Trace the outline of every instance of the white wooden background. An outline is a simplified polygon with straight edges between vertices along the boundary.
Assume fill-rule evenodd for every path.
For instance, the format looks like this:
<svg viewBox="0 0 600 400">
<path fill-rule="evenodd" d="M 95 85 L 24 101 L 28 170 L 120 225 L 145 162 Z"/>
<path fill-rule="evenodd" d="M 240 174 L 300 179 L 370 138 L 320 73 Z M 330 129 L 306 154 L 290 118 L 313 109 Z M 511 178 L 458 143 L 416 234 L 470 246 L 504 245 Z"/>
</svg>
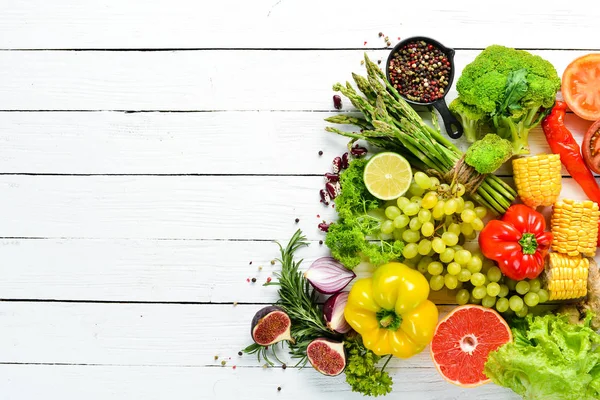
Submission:
<svg viewBox="0 0 600 400">
<path fill-rule="evenodd" d="M 495 43 L 529 49 L 553 62 L 560 72 L 577 56 L 600 49 L 598 30 L 600 8 L 591 1 L 445 1 L 181 0 L 2 0 L 0 15 L 0 367 L 0 399 L 242 399 L 361 398 L 350 392 L 342 377 L 326 378 L 310 369 L 262 369 L 254 357 L 236 355 L 250 340 L 249 323 L 255 311 L 276 299 L 275 289 L 260 286 L 275 268 L 269 261 L 278 255 L 272 240 L 286 241 L 297 227 L 302 228 L 313 244 L 298 254 L 309 262 L 327 253 L 316 226 L 320 219 L 330 219 L 334 214 L 319 204 L 317 193 L 332 158 L 344 151 L 345 140 L 324 132 L 323 118 L 332 115 L 331 84 L 361 70 L 362 52 L 385 61 L 388 52 L 378 34 L 381 30 L 393 40 L 419 34 L 431 36 L 456 49 L 457 74 L 483 47 Z M 490 384 L 477 389 L 460 389 L 442 381 L 425 352 L 411 360 L 391 362 L 394 390 L 393 399 L 511 399 L 515 394 Z M 582 198 L 582 193 L 570 178 L 564 180 L 563 196 Z M 534 151 L 548 150 L 538 130 L 530 135 Z M 570 116 L 568 123 L 580 138 L 588 124 Z M 245 281 L 256 276 L 256 285 Z"/>
</svg>

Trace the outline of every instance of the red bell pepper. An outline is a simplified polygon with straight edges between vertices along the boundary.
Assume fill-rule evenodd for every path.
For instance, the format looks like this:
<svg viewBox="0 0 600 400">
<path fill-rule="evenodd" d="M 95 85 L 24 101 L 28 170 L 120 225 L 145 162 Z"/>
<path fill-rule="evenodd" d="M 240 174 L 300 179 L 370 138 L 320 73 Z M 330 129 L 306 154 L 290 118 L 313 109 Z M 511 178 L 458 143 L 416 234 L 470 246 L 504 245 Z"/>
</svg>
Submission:
<svg viewBox="0 0 600 400">
<path fill-rule="evenodd" d="M 529 207 L 521 204 L 511 205 L 501 220 L 491 220 L 479 234 L 479 244 L 483 254 L 488 258 L 496 261 L 503 274 L 514 280 L 534 279 L 544 270 L 544 260 L 549 250 L 552 240 L 552 232 L 545 232 L 546 226 L 545 219 L 540 213 Z"/>
</svg>

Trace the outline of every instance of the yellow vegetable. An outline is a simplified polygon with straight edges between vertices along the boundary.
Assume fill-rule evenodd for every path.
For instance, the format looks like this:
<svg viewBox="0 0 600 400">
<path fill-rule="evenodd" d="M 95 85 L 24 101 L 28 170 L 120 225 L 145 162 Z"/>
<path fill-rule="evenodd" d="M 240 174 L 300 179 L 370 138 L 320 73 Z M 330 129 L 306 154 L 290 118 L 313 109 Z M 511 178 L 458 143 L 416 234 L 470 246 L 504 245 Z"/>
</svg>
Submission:
<svg viewBox="0 0 600 400">
<path fill-rule="evenodd" d="M 365 278 L 357 281 L 351 289 L 344 312 L 345 319 L 355 331 L 361 334 L 365 347 L 380 356 L 390 354 L 400 358 L 408 358 L 420 352 L 431 342 L 438 320 L 438 311 L 434 303 L 428 300 L 429 284 L 425 277 L 419 272 L 401 263 L 394 262 L 380 266 L 375 272 L 372 278 Z"/>
<path fill-rule="evenodd" d="M 559 154 L 542 154 L 537 156 L 517 158 L 512 161 L 515 182 L 519 196 L 526 205 L 535 209 L 539 206 L 550 206 L 556 202 L 561 191 L 561 163 Z"/>
<path fill-rule="evenodd" d="M 588 200 L 584 201 L 576 201 L 568 199 L 564 199 L 555 203 L 551 221 L 551 229 L 554 237 L 552 245 L 553 251 L 566 254 L 570 256 L 576 256 L 580 254 L 591 257 L 595 256 L 598 234 L 598 220 L 600 216 L 600 212 L 597 203 Z"/>
<path fill-rule="evenodd" d="M 585 296 L 587 293 L 587 284 L 589 269 L 589 260 L 581 255 L 572 257 L 567 255 L 553 252 L 549 256 L 549 260 L 546 275 L 547 288 L 549 293 L 549 300 L 558 300 L 573 299 Z"/>
</svg>

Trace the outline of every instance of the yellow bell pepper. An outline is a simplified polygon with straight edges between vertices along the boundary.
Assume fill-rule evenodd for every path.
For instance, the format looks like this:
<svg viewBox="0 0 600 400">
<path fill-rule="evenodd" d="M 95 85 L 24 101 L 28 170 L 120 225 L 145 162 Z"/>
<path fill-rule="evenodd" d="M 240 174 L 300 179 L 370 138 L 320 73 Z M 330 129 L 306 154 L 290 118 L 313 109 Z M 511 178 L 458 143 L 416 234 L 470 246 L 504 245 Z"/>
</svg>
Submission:
<svg viewBox="0 0 600 400">
<path fill-rule="evenodd" d="M 372 278 L 365 278 L 357 281 L 350 291 L 347 303 L 344 312 L 345 318 L 355 331 L 361 334 L 365 347 L 380 356 L 390 354 L 400 358 L 408 358 L 420 352 L 431 342 L 438 320 L 438 311 L 434 303 L 428 300 L 429 285 L 425 277 L 419 272 L 401 263 L 394 262 L 380 266 L 375 272 Z"/>
</svg>

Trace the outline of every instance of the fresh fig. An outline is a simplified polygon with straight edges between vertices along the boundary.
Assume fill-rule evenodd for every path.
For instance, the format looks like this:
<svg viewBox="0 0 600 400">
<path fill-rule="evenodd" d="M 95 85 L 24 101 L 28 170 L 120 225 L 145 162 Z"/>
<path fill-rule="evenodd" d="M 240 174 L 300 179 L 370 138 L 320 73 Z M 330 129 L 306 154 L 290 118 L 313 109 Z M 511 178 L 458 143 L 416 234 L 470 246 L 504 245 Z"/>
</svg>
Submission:
<svg viewBox="0 0 600 400">
<path fill-rule="evenodd" d="M 346 365 L 346 357 L 343 342 L 338 342 L 323 338 L 318 338 L 309 343 L 306 351 L 309 361 L 314 368 L 321 373 L 328 376 L 336 376 L 342 373 Z"/>
<path fill-rule="evenodd" d="M 264 346 L 268 346 L 284 340 L 293 341 L 290 331 L 291 325 L 291 321 L 289 317 L 281 308 L 274 306 L 267 306 L 257 312 L 253 318 L 251 326 L 251 334 L 254 341 L 258 344 Z"/>
</svg>

